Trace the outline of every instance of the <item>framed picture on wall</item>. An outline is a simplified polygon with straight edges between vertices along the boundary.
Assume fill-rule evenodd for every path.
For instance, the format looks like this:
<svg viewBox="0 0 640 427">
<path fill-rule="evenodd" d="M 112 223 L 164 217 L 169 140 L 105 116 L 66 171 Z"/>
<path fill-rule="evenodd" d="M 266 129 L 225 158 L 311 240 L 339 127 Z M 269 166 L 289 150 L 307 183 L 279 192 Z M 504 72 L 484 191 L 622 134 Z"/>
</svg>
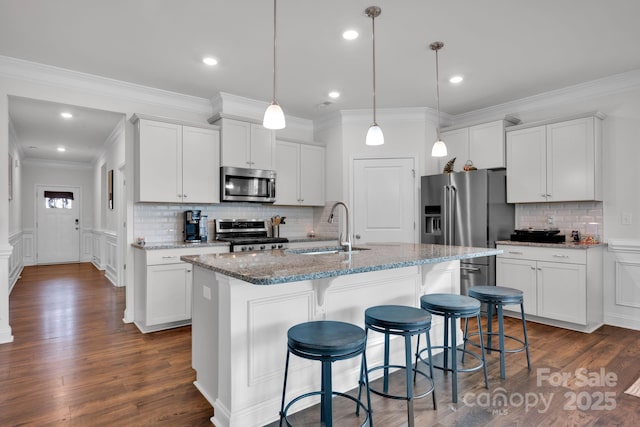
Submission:
<svg viewBox="0 0 640 427">
<path fill-rule="evenodd" d="M 114 170 L 109 170 L 107 176 L 107 182 L 108 204 L 108 208 L 110 209 L 114 209 L 113 188 L 113 182 Z"/>
<path fill-rule="evenodd" d="M 8 158 L 8 200 L 12 200 L 13 198 L 13 158 L 9 153 Z"/>
</svg>

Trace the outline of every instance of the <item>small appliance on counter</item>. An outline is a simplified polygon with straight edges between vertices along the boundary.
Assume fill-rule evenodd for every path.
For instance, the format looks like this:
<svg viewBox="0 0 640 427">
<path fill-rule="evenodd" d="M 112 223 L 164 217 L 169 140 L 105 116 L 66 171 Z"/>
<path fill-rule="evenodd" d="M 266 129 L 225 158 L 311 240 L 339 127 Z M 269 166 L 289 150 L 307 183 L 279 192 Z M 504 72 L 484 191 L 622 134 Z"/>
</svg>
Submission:
<svg viewBox="0 0 640 427">
<path fill-rule="evenodd" d="M 199 243 L 202 241 L 201 236 L 201 210 L 188 210 L 184 212 L 184 241 L 188 243 Z"/>
<path fill-rule="evenodd" d="M 566 240 L 566 236 L 559 234 L 560 229 L 546 229 L 526 228 L 521 229 L 516 229 L 510 237 L 511 241 L 529 242 L 540 243 L 564 243 Z"/>
<path fill-rule="evenodd" d="M 217 240 L 230 242 L 230 252 L 240 252 L 270 250 L 287 248 L 288 239 L 279 237 L 270 237 L 268 234 L 268 221 L 259 219 L 217 219 L 215 222 L 215 236 Z"/>
</svg>

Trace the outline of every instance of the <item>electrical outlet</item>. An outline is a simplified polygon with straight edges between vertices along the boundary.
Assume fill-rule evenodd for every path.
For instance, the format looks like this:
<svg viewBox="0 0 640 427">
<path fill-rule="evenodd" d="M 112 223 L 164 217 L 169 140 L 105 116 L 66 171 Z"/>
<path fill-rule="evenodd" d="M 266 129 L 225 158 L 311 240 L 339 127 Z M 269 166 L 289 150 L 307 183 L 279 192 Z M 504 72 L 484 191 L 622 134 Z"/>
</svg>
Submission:
<svg viewBox="0 0 640 427">
<path fill-rule="evenodd" d="M 548 215 L 547 218 L 547 224 L 553 226 L 555 225 L 555 217 L 552 215 Z"/>
<path fill-rule="evenodd" d="M 203 286 L 203 297 L 208 300 L 211 300 L 211 290 L 207 285 Z"/>
<path fill-rule="evenodd" d="M 632 225 L 632 213 L 628 212 L 623 212 L 621 215 L 621 221 L 622 225 Z"/>
</svg>

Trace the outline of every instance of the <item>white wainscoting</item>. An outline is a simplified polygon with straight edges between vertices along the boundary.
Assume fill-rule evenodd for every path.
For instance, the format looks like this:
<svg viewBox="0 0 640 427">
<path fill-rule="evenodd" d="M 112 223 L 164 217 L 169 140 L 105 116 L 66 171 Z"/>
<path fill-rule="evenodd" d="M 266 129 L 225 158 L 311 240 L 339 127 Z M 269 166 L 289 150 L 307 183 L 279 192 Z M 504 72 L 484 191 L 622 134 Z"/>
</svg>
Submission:
<svg viewBox="0 0 640 427">
<path fill-rule="evenodd" d="M 23 229 L 22 234 L 22 253 L 23 265 L 36 265 L 36 258 L 35 237 L 33 229 Z"/>
<path fill-rule="evenodd" d="M 606 254 L 605 270 L 604 315 L 606 324 L 640 330 L 640 240 L 620 239 L 611 239 L 608 243 L 608 250 Z"/>
<path fill-rule="evenodd" d="M 13 247 L 12 252 L 9 258 L 9 294 L 10 294 L 14 286 L 19 278 L 24 266 L 23 253 L 24 244 L 22 237 L 22 232 L 13 233 L 9 238 L 9 244 Z"/>
<path fill-rule="evenodd" d="M 104 233 L 100 230 L 92 230 L 92 252 L 91 261 L 94 266 L 99 270 L 104 270 L 105 268 L 103 263 L 102 256 L 104 244 Z"/>
<path fill-rule="evenodd" d="M 92 248 L 93 250 L 92 241 L 93 233 L 91 229 L 83 229 L 81 233 L 81 246 L 80 262 L 88 262 L 92 261 Z"/>
<path fill-rule="evenodd" d="M 105 258 L 104 262 L 105 268 L 105 275 L 115 286 L 119 286 L 118 281 L 118 255 L 117 234 L 110 232 L 105 232 L 104 235 L 105 239 L 104 240 Z"/>
</svg>

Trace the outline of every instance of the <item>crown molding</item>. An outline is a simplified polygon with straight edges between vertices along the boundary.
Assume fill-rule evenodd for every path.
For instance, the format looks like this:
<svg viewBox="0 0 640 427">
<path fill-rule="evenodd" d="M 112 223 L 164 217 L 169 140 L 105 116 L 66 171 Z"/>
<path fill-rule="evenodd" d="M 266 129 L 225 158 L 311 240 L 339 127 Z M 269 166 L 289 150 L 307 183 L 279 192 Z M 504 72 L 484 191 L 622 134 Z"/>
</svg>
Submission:
<svg viewBox="0 0 640 427">
<path fill-rule="evenodd" d="M 145 86 L 90 74 L 24 60 L 0 55 L 0 77 L 4 77 L 28 82 L 87 92 L 98 95 L 113 97 L 174 109 L 207 116 L 211 114 L 211 104 L 207 99 Z"/>
<path fill-rule="evenodd" d="M 503 118 L 507 115 L 517 116 L 518 113 L 541 110 L 555 106 L 623 92 L 640 88 L 640 69 L 630 71 L 551 91 L 477 110 L 452 116 L 455 125 L 465 123 L 478 122 L 486 122 Z"/>
<path fill-rule="evenodd" d="M 93 162 L 97 161 L 92 159 L 92 163 L 86 163 L 63 161 L 54 160 L 46 159 L 42 159 L 26 158 L 21 160 L 22 165 L 32 165 L 37 166 L 58 168 L 69 169 L 93 169 Z"/>
</svg>

